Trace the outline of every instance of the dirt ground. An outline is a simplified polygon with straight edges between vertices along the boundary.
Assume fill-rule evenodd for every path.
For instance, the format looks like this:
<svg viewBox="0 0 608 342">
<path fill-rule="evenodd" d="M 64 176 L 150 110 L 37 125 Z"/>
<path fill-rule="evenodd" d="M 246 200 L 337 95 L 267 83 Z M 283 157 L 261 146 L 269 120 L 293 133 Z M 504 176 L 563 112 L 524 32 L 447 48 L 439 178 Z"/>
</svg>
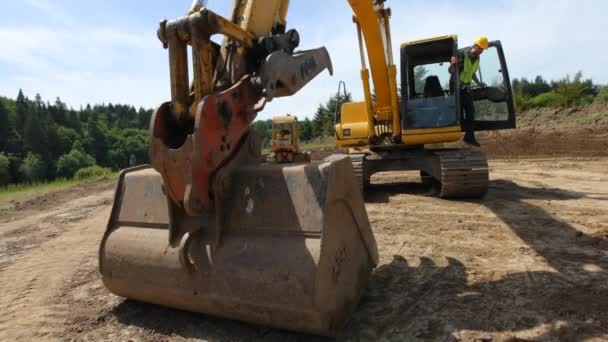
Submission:
<svg viewBox="0 0 608 342">
<path fill-rule="evenodd" d="M 608 158 L 501 159 L 491 161 L 491 187 L 485 199 L 473 201 L 450 201 L 424 196 L 427 191 L 410 173 L 389 173 L 376 175 L 366 205 L 380 251 L 381 261 L 362 300 L 351 321 L 339 335 L 337 340 L 440 341 L 501 341 L 608 340 L 608 163 Z M 5 204 L 0 214 L 0 341 L 24 340 L 227 341 L 303 341 L 323 339 L 121 299 L 109 293 L 103 286 L 97 271 L 97 249 L 109 214 L 114 183 L 105 181 Z"/>
</svg>

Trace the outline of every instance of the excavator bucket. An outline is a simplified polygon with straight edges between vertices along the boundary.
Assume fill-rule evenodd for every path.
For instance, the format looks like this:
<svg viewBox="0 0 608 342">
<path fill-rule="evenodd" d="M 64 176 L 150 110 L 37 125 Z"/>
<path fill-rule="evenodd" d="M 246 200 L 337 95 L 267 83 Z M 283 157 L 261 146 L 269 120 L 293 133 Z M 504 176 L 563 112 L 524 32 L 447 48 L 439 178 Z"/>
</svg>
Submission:
<svg viewBox="0 0 608 342">
<path fill-rule="evenodd" d="M 111 215 L 100 248 L 100 270 L 104 284 L 110 291 L 119 296 L 175 308 L 313 334 L 334 336 L 347 320 L 355 308 L 378 261 L 378 252 L 361 195 L 357 187 L 351 163 L 347 158 L 333 161 L 293 165 L 263 164 L 237 166 L 231 172 L 229 192 L 223 200 L 215 204 L 216 218 L 172 217 L 171 203 L 164 192 L 163 179 L 153 168 L 143 166 L 123 171 L 119 179 Z M 187 228 L 179 243 L 172 246 L 169 235 L 171 223 L 178 221 Z M 219 238 L 206 229 L 208 221 L 221 222 Z"/>
</svg>

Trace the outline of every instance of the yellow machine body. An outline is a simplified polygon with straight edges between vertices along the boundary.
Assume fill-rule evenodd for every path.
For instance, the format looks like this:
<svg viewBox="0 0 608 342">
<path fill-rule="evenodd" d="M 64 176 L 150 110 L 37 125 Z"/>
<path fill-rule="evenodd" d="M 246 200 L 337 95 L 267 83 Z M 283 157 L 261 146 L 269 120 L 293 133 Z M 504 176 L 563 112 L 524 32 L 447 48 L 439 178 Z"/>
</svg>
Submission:
<svg viewBox="0 0 608 342">
<path fill-rule="evenodd" d="M 272 118 L 271 139 L 271 149 L 272 153 L 270 159 L 279 163 L 306 162 L 310 162 L 310 154 L 300 150 L 299 127 L 298 117 L 288 114 L 284 116 L 276 116 Z"/>
<path fill-rule="evenodd" d="M 299 125 L 296 116 L 287 115 L 285 116 L 276 116 L 272 118 L 272 134 L 271 145 L 272 151 L 276 153 L 283 152 L 290 152 L 295 153 L 299 152 Z"/>
<path fill-rule="evenodd" d="M 464 129 L 461 102 L 461 86 L 458 73 L 449 72 L 451 58 L 460 54 L 457 35 L 447 35 L 411 41 L 400 46 L 401 69 L 400 90 L 397 86 L 397 69 L 393 57 L 390 24 L 391 10 L 385 7 L 385 1 L 359 0 L 348 0 L 354 14 L 353 18 L 358 38 L 361 67 L 360 73 L 364 97 L 363 101 L 342 104 L 335 125 L 336 146 L 348 149 L 362 192 L 368 186 L 373 173 L 384 171 L 419 170 L 423 181 L 433 185 L 440 197 L 479 197 L 486 193 L 488 181 L 487 163 L 483 151 L 464 149 L 441 150 L 437 149 L 426 149 L 425 145 L 455 142 L 461 139 Z M 467 88 L 475 102 L 476 113 L 472 121 L 476 130 L 515 128 L 515 114 L 507 67 L 500 42 L 494 40 L 481 58 L 480 80 L 482 71 L 489 75 L 488 86 Z"/>
</svg>

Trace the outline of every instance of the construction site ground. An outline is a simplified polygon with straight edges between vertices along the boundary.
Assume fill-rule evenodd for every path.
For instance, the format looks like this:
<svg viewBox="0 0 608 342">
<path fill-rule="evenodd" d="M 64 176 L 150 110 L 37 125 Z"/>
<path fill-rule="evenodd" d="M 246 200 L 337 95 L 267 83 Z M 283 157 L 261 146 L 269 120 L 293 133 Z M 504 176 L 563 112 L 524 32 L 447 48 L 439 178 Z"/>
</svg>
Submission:
<svg viewBox="0 0 608 342">
<path fill-rule="evenodd" d="M 351 320 L 338 336 L 338 340 L 443 341 L 608 341 L 608 161 L 606 125 L 603 120 L 582 124 L 563 122 L 559 126 L 535 124 L 514 131 L 479 135 L 490 156 L 491 179 L 489 193 L 481 200 L 446 200 L 430 197 L 414 172 L 376 174 L 365 203 L 382 258 Z M 114 181 L 101 181 L 43 194 L 0 201 L 0 341 L 63 340 L 162 341 L 315 341 L 321 338 L 165 308 L 116 297 L 104 288 L 98 273 L 98 247 L 111 207 Z"/>
</svg>

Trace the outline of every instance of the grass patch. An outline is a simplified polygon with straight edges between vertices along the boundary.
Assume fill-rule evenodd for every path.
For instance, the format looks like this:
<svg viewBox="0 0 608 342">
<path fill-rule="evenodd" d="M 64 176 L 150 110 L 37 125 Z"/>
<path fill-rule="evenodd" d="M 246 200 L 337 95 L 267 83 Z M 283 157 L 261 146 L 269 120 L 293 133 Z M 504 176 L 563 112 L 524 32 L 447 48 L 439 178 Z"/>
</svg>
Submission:
<svg viewBox="0 0 608 342">
<path fill-rule="evenodd" d="M 336 142 L 332 141 L 331 142 L 315 143 L 307 143 L 305 142 L 300 144 L 300 150 L 304 151 L 311 150 L 316 150 L 326 148 L 333 148 L 335 147 L 335 143 Z M 267 154 L 271 153 L 271 149 L 270 146 L 269 146 L 262 149 L 262 154 Z"/>
<path fill-rule="evenodd" d="M 318 143 L 313 143 L 307 144 L 309 143 L 305 143 L 302 145 L 302 149 L 315 149 L 328 148 L 332 148 L 336 146 L 334 141 L 330 142 Z"/>
<path fill-rule="evenodd" d="M 49 182 L 14 184 L 10 184 L 0 188 L 0 198 L 4 199 L 10 196 L 26 196 L 34 193 L 39 194 L 68 188 L 72 186 L 90 182 L 98 181 L 104 179 L 114 179 L 118 177 L 118 172 L 111 172 L 98 177 L 94 177 L 86 179 L 59 179 Z"/>
</svg>

